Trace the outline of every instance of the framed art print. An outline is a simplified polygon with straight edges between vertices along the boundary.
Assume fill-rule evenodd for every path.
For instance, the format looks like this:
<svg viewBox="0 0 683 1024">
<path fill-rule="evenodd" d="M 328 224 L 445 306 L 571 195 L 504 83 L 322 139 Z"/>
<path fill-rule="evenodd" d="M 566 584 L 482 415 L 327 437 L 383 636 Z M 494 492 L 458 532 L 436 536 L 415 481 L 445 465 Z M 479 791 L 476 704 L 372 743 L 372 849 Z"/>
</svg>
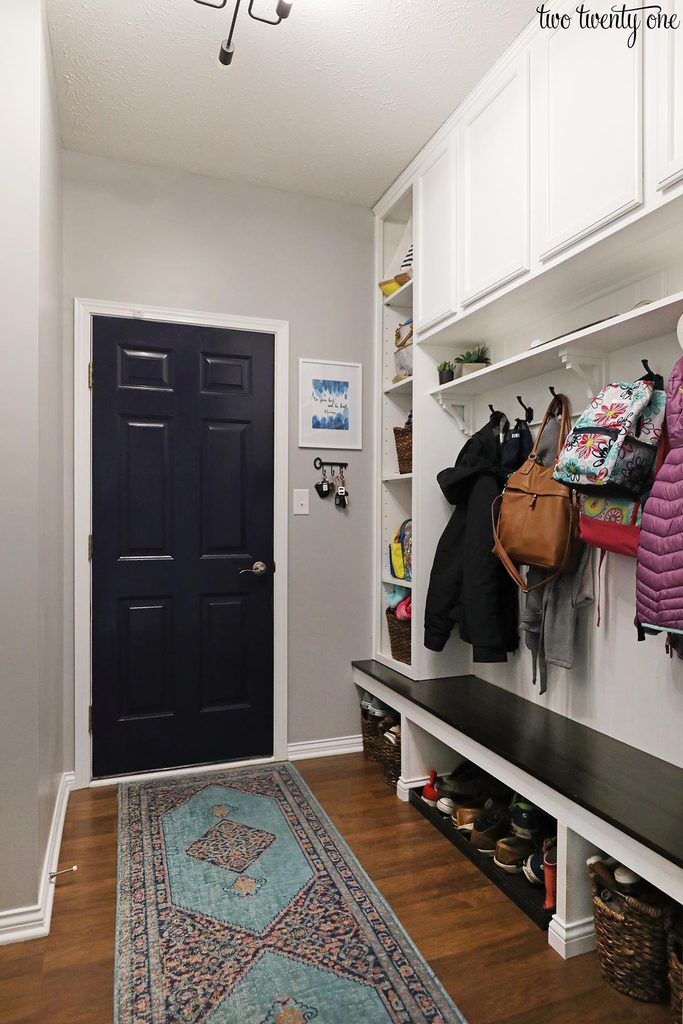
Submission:
<svg viewBox="0 0 683 1024">
<path fill-rule="evenodd" d="M 362 364 L 304 359 L 299 359 L 299 448 L 362 449 Z"/>
</svg>

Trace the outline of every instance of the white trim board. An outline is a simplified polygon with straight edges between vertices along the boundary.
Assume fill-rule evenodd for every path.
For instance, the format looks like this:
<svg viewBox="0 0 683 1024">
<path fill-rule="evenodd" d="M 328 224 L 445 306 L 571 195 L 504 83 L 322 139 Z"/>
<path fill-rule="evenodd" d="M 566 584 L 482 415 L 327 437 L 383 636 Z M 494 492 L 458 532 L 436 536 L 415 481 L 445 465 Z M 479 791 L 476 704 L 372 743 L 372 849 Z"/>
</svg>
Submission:
<svg viewBox="0 0 683 1024">
<path fill-rule="evenodd" d="M 361 752 L 363 747 L 361 734 L 293 743 L 288 745 L 288 760 L 293 761 L 319 757 L 324 757 Z"/>
<path fill-rule="evenodd" d="M 65 772 L 60 778 L 39 884 L 38 901 L 34 905 L 0 912 L 0 945 L 49 935 L 54 896 L 54 884 L 50 880 L 50 873 L 56 871 L 58 865 L 63 827 L 67 808 L 69 792 L 74 784 L 74 772 Z"/>
<path fill-rule="evenodd" d="M 75 680 L 74 714 L 75 750 L 75 788 L 85 788 L 92 782 L 92 752 L 88 721 L 88 710 L 91 698 L 91 565 L 88 559 L 87 537 L 91 532 L 92 489 L 91 484 L 91 392 L 88 386 L 88 365 L 92 357 L 92 316 L 112 316 L 267 333 L 275 335 L 274 354 L 274 559 L 277 569 L 273 579 L 274 621 L 274 663 L 273 667 L 274 713 L 273 761 L 287 758 L 287 684 L 288 486 L 289 432 L 289 323 L 285 321 L 77 298 L 74 302 L 74 606 Z M 197 766 L 193 771 L 203 770 L 212 766 Z"/>
</svg>

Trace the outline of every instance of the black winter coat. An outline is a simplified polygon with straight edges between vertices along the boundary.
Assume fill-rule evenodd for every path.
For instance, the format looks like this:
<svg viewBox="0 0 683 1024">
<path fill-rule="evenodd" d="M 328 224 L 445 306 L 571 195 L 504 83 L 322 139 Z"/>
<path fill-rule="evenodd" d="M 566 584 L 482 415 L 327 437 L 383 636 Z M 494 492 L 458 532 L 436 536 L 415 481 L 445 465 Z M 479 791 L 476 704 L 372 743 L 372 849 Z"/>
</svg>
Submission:
<svg viewBox="0 0 683 1024">
<path fill-rule="evenodd" d="M 458 623 L 460 638 L 473 646 L 473 661 L 478 662 L 505 662 L 507 653 L 516 650 L 518 645 L 518 611 L 517 588 L 492 550 L 493 540 L 491 505 L 504 486 L 505 474 L 502 469 L 499 442 L 488 424 L 469 439 L 459 454 L 455 466 L 439 473 L 437 479 L 446 498 L 456 507 L 438 543 L 431 573 L 425 612 L 425 645 L 429 650 L 442 651 L 454 626 Z"/>
</svg>

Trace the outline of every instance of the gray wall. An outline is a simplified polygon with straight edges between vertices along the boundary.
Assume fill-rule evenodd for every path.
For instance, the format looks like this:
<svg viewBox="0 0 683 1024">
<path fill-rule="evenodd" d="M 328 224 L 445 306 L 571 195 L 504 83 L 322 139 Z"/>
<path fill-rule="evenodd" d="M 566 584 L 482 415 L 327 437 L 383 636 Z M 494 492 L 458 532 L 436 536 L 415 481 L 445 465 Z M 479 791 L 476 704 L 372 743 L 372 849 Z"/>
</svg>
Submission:
<svg viewBox="0 0 683 1024">
<path fill-rule="evenodd" d="M 0 363 L 3 397 L 0 407 L 0 465 L 3 479 L 0 511 L 0 910 L 35 904 L 57 786 L 62 769 L 62 488 L 61 267 L 60 162 L 45 44 L 44 10 L 40 0 L 4 0 L 0 14 L 0 88 L 6 100 L 0 107 L 0 137 L 4 141 L 0 169 L 0 216 L 4 244 L 0 248 L 0 306 L 3 316 Z"/>
<path fill-rule="evenodd" d="M 289 320 L 290 324 L 289 637 L 289 742 L 359 733 L 356 697 L 350 679 L 350 659 L 371 656 L 371 556 L 373 316 L 372 311 L 373 225 L 369 209 L 80 154 L 64 153 L 64 245 L 65 351 L 72 360 L 74 296 Z M 344 515 L 315 495 L 314 451 L 298 449 L 297 405 L 299 356 L 363 362 L 365 398 L 364 451 L 348 453 L 350 507 Z M 73 668 L 72 651 L 66 650 L 66 742 L 72 745 Z M 291 517 L 291 490 L 296 487 L 311 487 L 311 516 Z M 72 508 L 72 473 L 70 469 L 64 507 Z M 66 452 L 70 453 L 72 442 L 67 421 Z"/>
</svg>

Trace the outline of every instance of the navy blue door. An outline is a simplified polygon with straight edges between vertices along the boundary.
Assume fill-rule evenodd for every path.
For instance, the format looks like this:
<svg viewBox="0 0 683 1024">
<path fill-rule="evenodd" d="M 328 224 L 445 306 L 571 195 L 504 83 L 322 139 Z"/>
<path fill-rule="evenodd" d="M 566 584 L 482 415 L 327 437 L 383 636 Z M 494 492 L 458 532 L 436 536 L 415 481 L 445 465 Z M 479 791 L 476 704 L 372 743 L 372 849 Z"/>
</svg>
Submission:
<svg viewBox="0 0 683 1024">
<path fill-rule="evenodd" d="M 108 317 L 93 318 L 93 487 L 92 634 L 93 768 L 95 777 L 273 754 L 273 446 L 274 336 L 259 333 Z M 242 573 L 257 562 L 265 563 L 264 574 Z"/>
</svg>

